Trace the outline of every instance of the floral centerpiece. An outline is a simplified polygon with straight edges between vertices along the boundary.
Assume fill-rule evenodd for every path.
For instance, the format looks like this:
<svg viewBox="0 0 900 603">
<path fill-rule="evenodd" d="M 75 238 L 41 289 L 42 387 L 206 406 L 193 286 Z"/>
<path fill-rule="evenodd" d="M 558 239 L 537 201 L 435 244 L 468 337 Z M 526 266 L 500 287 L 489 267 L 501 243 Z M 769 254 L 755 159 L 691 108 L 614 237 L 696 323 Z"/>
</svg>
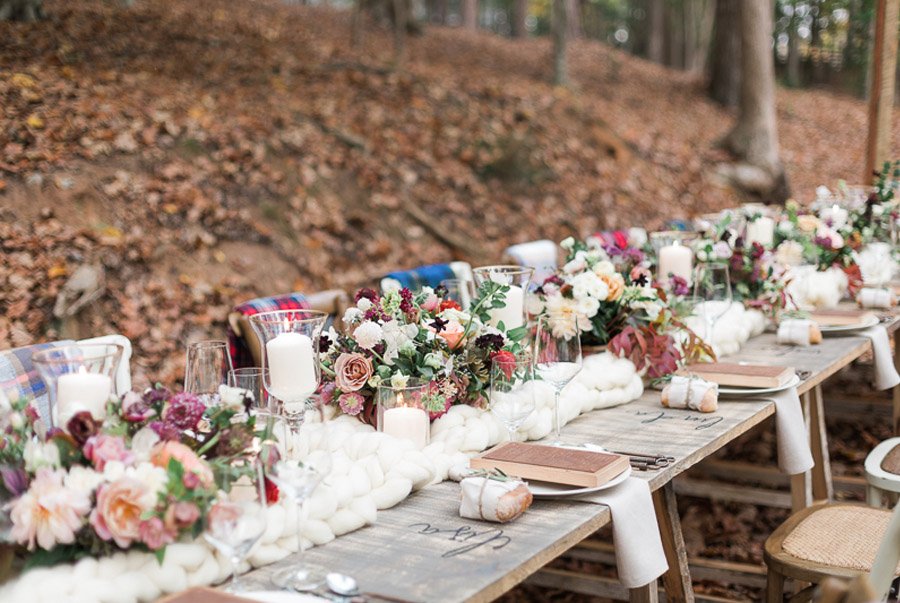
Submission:
<svg viewBox="0 0 900 603">
<path fill-rule="evenodd" d="M 609 351 L 618 356 L 631 360 L 639 371 L 644 371 L 651 380 L 660 379 L 676 371 L 684 363 L 713 355 L 711 351 L 679 318 L 682 307 L 670 303 L 669 294 L 654 283 L 644 252 L 631 244 L 624 232 L 622 236 L 605 238 L 600 244 L 589 244 L 570 237 L 560 244 L 567 251 L 566 262 L 560 270 L 539 286 L 529 300 L 529 310 L 532 314 L 547 316 L 554 331 L 559 335 L 580 336 L 586 345 L 608 345 Z M 675 296 L 688 294 L 688 287 L 684 280 L 676 277 L 672 283 Z"/>
<path fill-rule="evenodd" d="M 469 311 L 464 311 L 456 301 L 447 298 L 447 290 L 426 288 L 415 294 L 405 288 L 380 295 L 371 289 L 361 289 L 355 296 L 356 305 L 348 309 L 343 317 L 346 335 L 332 329 L 322 337 L 321 346 L 324 385 L 321 392 L 323 403 L 337 406 L 345 414 L 357 416 L 374 425 L 375 392 L 379 384 L 388 383 L 395 387 L 404 387 L 411 378 L 431 383 L 423 403 L 433 419 L 439 417 L 453 404 L 466 404 L 482 407 L 486 405 L 491 363 L 498 358 L 513 358 L 525 333 L 524 328 L 505 331 L 489 325 L 489 310 L 504 307 L 508 286 L 490 282 L 481 285 Z"/>
<path fill-rule="evenodd" d="M 86 411 L 76 413 L 60 428 L 46 429 L 33 405 L 20 401 L 0 409 L 0 431 L 3 435 L 0 457 L 0 489 L 8 503 L 3 510 L 9 513 L 10 539 L 27 551 L 25 568 L 68 562 L 87 556 L 96 557 L 133 549 L 153 552 L 162 560 L 167 545 L 180 539 L 196 537 L 202 529 L 203 518 L 219 487 L 225 488 L 239 476 L 230 474 L 229 460 L 246 449 L 254 432 L 254 419 L 248 415 L 242 390 L 223 388 L 222 404 L 207 407 L 198 397 L 188 394 L 174 394 L 159 386 L 141 395 L 129 393 L 120 400 L 111 400 L 99 417 Z"/>
</svg>

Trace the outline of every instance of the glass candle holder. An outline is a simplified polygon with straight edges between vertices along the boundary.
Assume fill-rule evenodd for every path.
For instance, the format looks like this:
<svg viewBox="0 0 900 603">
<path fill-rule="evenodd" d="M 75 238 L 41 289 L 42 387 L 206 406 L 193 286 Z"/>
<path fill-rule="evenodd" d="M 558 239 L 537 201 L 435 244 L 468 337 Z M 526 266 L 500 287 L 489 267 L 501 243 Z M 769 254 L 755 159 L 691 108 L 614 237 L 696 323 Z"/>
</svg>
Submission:
<svg viewBox="0 0 900 603">
<path fill-rule="evenodd" d="M 64 426 L 73 415 L 86 410 L 96 419 L 105 419 L 107 403 L 112 395 L 116 394 L 115 377 L 124 349 L 120 344 L 87 343 L 56 347 L 35 352 L 32 356 L 32 362 L 47 387 L 48 401 L 44 407 L 39 409 L 42 419 L 51 427 Z"/>
<path fill-rule="evenodd" d="M 417 449 L 421 449 L 430 442 L 430 418 L 424 402 L 425 397 L 429 383 L 416 380 L 410 380 L 405 387 L 396 387 L 386 384 L 379 385 L 376 391 L 376 427 L 378 431 L 413 442 Z"/>
<path fill-rule="evenodd" d="M 670 277 L 680 277 L 689 284 L 692 278 L 694 254 L 691 244 L 698 238 L 698 234 L 694 232 L 682 231 L 662 231 L 650 234 L 651 244 L 656 254 L 657 266 L 657 280 L 665 286 L 668 286 Z"/>
<path fill-rule="evenodd" d="M 489 324 L 494 327 L 498 327 L 501 322 L 507 331 L 521 327 L 525 325 L 525 299 L 534 270 L 533 268 L 514 265 L 496 265 L 473 268 L 473 273 L 476 284 L 480 287 L 484 282 L 492 282 L 508 286 L 505 296 L 505 307 L 489 310 L 490 319 Z"/>
</svg>

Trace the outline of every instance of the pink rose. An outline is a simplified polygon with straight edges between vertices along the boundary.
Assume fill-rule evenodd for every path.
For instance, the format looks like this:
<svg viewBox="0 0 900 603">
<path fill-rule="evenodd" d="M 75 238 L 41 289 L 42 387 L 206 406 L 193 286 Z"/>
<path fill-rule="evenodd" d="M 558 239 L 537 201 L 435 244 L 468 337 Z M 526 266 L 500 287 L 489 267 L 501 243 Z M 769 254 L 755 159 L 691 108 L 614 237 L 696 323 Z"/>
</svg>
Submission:
<svg viewBox="0 0 900 603">
<path fill-rule="evenodd" d="M 341 410 L 346 414 L 353 416 L 358 415 L 364 407 L 365 399 L 362 395 L 356 392 L 349 392 L 341 395 L 338 400 Z"/>
<path fill-rule="evenodd" d="M 436 294 L 432 293 L 427 297 L 421 305 L 422 308 L 428 312 L 435 312 L 440 306 L 440 300 Z"/>
<path fill-rule="evenodd" d="M 98 489 L 96 505 L 90 516 L 90 522 L 98 536 L 104 540 L 114 540 L 119 547 L 126 548 L 134 541 L 140 539 L 141 515 L 152 509 L 156 501 L 156 493 L 150 491 L 146 486 L 136 479 L 125 477 Z"/>
<path fill-rule="evenodd" d="M 353 392 L 362 388 L 373 374 L 373 366 L 370 359 L 358 353 L 342 353 L 337 359 L 334 365 L 335 377 L 335 383 L 339 389 L 345 392 Z"/>
<path fill-rule="evenodd" d="M 182 465 L 186 473 L 192 473 L 198 477 L 201 484 L 209 487 L 213 482 L 213 473 L 207 464 L 197 456 L 195 452 L 183 444 L 173 441 L 164 441 L 154 446 L 150 453 L 150 462 L 155 466 L 167 469 L 170 460 L 174 459 Z"/>
<path fill-rule="evenodd" d="M 167 529 L 175 533 L 179 529 L 186 528 L 191 526 L 200 518 L 200 511 L 197 505 L 191 502 L 181 501 L 173 504 L 167 508 L 164 522 Z"/>
<path fill-rule="evenodd" d="M 442 338 L 444 339 L 451 350 L 456 349 L 462 341 L 465 330 L 463 326 L 456 320 L 450 320 L 438 334 Z"/>
<path fill-rule="evenodd" d="M 107 462 L 112 461 L 119 461 L 128 464 L 134 461 L 134 456 L 131 451 L 127 449 L 124 439 L 122 437 L 103 434 L 102 433 L 91 437 L 86 442 L 83 450 L 85 457 L 91 460 L 96 470 L 102 472 Z"/>
<path fill-rule="evenodd" d="M 158 550 L 173 542 L 177 533 L 172 530 L 168 529 L 161 519 L 154 516 L 140 523 L 139 528 L 139 539 L 151 550 Z"/>
</svg>

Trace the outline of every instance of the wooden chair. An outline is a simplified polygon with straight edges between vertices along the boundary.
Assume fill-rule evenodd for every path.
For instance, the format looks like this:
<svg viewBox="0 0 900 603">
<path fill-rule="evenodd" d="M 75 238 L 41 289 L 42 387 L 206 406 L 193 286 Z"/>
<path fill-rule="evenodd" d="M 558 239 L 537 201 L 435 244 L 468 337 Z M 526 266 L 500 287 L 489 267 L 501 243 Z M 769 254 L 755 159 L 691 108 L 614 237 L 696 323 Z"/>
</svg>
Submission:
<svg viewBox="0 0 900 603">
<path fill-rule="evenodd" d="M 317 310 L 328 313 L 334 319 L 333 324 L 334 328 L 340 331 L 342 324 L 339 319 L 350 304 L 350 298 L 344 290 L 334 289 L 310 294 L 305 296 L 310 309 Z M 228 322 L 233 332 L 245 342 L 250 351 L 256 366 L 261 366 L 261 352 L 259 342 L 250 325 L 248 317 L 238 312 L 231 312 L 228 316 Z"/>
<path fill-rule="evenodd" d="M 872 586 L 868 576 L 860 575 L 848 582 L 833 578 L 825 579 L 817 590 L 813 598 L 814 603 L 869 603 L 876 600 L 878 596 Z"/>
<path fill-rule="evenodd" d="M 883 502 L 883 493 L 888 492 L 896 499 L 896 493 L 900 493 L 900 437 L 894 437 L 882 442 L 871 451 L 865 461 L 865 465 L 867 485 L 867 503 L 874 507 L 881 507 Z"/>
<path fill-rule="evenodd" d="M 871 600 L 883 600 L 896 573 L 897 563 L 900 558 L 900 505 L 893 512 L 850 503 L 821 503 L 805 509 L 793 515 L 773 532 L 766 542 L 764 556 L 768 571 L 766 601 L 770 603 L 784 601 L 784 581 L 788 578 L 813 584 L 790 597 L 791 602 L 812 600 L 816 585 L 831 577 L 851 580 L 867 573 L 876 592 L 882 595 Z"/>
</svg>

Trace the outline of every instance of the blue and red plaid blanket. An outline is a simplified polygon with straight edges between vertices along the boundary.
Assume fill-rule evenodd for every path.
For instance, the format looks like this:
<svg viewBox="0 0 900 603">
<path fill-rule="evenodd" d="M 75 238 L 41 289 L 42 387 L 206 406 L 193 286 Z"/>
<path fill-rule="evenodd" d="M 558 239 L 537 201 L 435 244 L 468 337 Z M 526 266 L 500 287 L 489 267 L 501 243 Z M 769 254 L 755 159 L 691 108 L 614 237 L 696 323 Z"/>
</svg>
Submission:
<svg viewBox="0 0 900 603">
<path fill-rule="evenodd" d="M 0 391 L 10 400 L 24 399 L 41 401 L 47 394 L 46 386 L 33 365 L 31 359 L 33 353 L 44 349 L 73 344 L 72 340 L 65 340 L 54 342 L 31 345 L 8 350 L 0 351 Z"/>
</svg>

